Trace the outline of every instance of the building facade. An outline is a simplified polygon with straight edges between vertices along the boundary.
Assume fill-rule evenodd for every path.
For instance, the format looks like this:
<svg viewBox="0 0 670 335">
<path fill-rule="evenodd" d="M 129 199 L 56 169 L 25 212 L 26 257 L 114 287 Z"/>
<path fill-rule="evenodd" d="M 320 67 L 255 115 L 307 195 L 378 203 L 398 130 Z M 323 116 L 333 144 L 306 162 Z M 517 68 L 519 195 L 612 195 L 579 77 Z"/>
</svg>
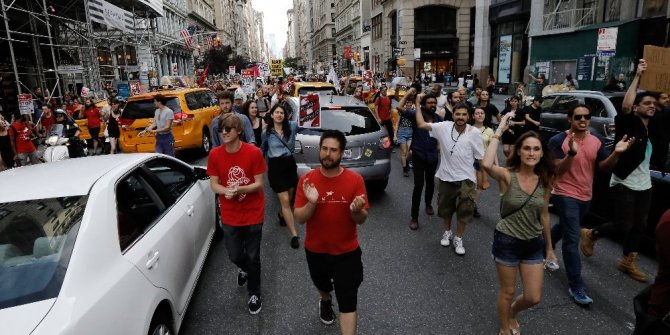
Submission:
<svg viewBox="0 0 670 335">
<path fill-rule="evenodd" d="M 315 71 L 324 71 L 327 73 L 331 65 L 337 64 L 337 53 L 335 41 L 335 0 L 312 0 L 313 9 L 312 24 L 312 59 L 315 64 L 313 64 Z"/>
</svg>

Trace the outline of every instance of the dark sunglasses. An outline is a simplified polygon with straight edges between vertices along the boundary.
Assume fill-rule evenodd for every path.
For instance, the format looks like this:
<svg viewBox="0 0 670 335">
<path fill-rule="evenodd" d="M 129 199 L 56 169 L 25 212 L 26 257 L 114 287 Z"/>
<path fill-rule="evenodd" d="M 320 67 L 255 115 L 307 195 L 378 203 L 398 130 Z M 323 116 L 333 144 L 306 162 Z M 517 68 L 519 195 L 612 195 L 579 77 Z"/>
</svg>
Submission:
<svg viewBox="0 0 670 335">
<path fill-rule="evenodd" d="M 591 115 L 589 114 L 581 114 L 579 115 L 573 115 L 573 119 L 577 121 L 580 120 L 589 120 L 591 119 Z"/>
<path fill-rule="evenodd" d="M 233 127 L 223 127 L 223 128 L 218 130 L 219 133 L 223 133 L 225 131 L 226 133 L 230 133 L 233 129 L 236 129 Z"/>
</svg>

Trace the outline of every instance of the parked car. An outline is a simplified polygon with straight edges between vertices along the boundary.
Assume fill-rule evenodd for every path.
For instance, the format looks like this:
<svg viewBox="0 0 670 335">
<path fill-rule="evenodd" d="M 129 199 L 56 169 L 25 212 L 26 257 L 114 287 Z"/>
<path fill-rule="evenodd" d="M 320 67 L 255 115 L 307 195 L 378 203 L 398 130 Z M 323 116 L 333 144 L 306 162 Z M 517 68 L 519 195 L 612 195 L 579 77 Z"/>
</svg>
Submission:
<svg viewBox="0 0 670 335">
<path fill-rule="evenodd" d="M 137 135 L 153 122 L 154 115 L 156 108 L 154 104 L 154 96 L 161 94 L 169 98 L 167 105 L 174 113 L 173 132 L 175 142 L 174 147 L 176 151 L 188 149 L 199 149 L 206 154 L 211 148 L 211 133 L 209 128 L 212 120 L 220 111 L 216 95 L 206 88 L 184 89 L 178 88 L 157 91 L 130 97 L 123 111 L 119 121 L 120 127 L 120 150 L 127 153 L 140 152 L 155 152 L 155 135 L 151 133 L 141 136 Z"/>
<path fill-rule="evenodd" d="M 358 173 L 375 189 L 384 190 L 387 185 L 391 167 L 391 141 L 385 129 L 380 125 L 367 105 L 351 97 L 339 96 L 320 96 L 321 128 L 299 128 L 296 138 L 295 158 L 300 177 L 314 168 L 320 166 L 319 155 L 320 150 L 319 143 L 321 133 L 327 129 L 336 129 L 341 131 L 346 135 L 347 143 L 341 165 Z M 288 99 L 293 111 L 291 119 L 297 122 L 299 117 L 299 97 L 293 97 Z"/>
<path fill-rule="evenodd" d="M 0 172 L 0 184 L 13 192 L 0 192 L 0 320 L 5 334 L 177 334 L 218 225 L 214 197 L 204 168 L 193 167 L 171 157 L 157 154 L 126 154 L 73 159 Z"/>
</svg>

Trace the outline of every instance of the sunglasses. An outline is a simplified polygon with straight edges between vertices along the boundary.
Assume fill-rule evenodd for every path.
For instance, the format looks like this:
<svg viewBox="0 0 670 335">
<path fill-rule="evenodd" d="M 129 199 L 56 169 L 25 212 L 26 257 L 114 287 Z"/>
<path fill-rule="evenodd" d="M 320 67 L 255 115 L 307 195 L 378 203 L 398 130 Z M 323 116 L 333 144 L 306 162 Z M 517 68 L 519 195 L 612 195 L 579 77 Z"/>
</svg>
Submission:
<svg viewBox="0 0 670 335">
<path fill-rule="evenodd" d="M 577 121 L 580 120 L 589 120 L 591 119 L 591 115 L 589 114 L 581 114 L 579 115 L 573 115 L 573 119 Z"/>
<path fill-rule="evenodd" d="M 218 130 L 219 133 L 223 133 L 225 131 L 226 133 L 230 133 L 233 129 L 237 129 L 233 127 L 223 127 L 223 128 Z"/>
</svg>

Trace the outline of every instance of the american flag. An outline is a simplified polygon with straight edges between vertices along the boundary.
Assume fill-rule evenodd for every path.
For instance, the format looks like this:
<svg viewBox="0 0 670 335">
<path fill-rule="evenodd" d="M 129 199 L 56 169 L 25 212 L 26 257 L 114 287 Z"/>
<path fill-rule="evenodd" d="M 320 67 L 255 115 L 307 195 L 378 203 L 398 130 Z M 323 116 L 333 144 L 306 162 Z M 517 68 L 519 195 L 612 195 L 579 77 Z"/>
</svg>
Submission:
<svg viewBox="0 0 670 335">
<path fill-rule="evenodd" d="M 190 50 L 191 48 L 192 38 L 191 40 L 191 35 L 188 29 L 182 29 L 180 33 L 185 42 L 186 48 Z"/>
<path fill-rule="evenodd" d="M 206 37 L 207 47 L 209 49 L 211 49 L 214 45 L 214 40 L 217 34 L 216 33 L 212 33 L 214 34 L 211 34 Z"/>
</svg>

